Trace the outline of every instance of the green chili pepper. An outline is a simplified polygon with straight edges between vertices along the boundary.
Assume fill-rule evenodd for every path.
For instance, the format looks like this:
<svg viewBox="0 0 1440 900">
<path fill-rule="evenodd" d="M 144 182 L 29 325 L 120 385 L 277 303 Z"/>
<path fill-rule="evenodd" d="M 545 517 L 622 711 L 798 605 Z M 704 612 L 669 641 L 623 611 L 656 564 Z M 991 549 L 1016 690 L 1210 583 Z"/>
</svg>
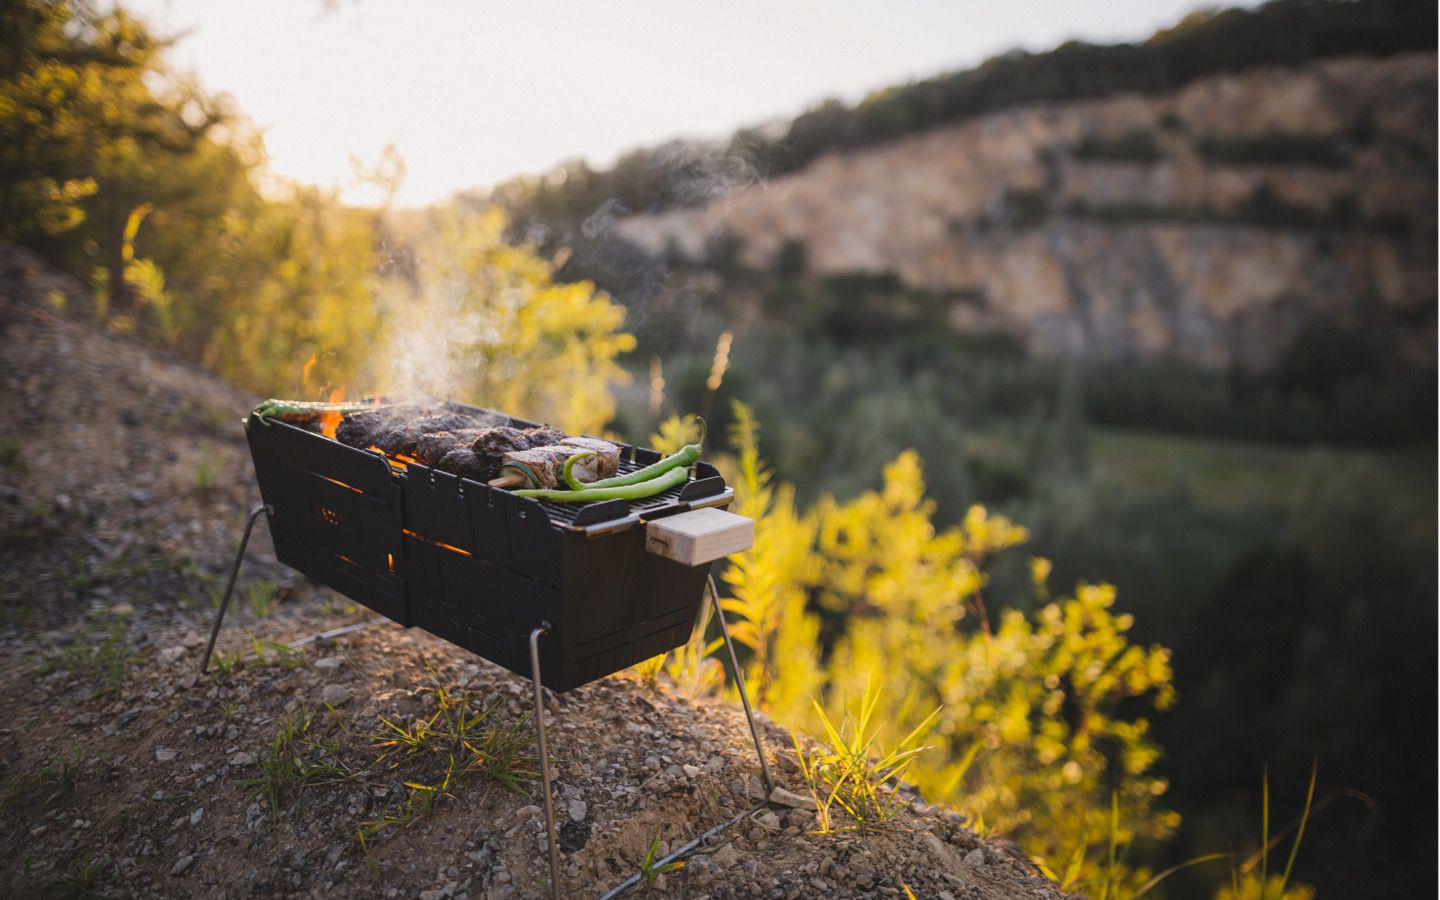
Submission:
<svg viewBox="0 0 1440 900">
<path fill-rule="evenodd" d="M 573 490 L 587 490 L 613 488 L 645 482 L 678 467 L 687 467 L 698 460 L 702 447 L 698 443 L 685 446 L 675 453 L 639 470 L 589 483 L 581 482 L 571 474 L 572 463 L 587 455 L 595 455 L 589 450 L 571 457 L 567 460 L 562 473 L 564 481 Z"/>
<path fill-rule="evenodd" d="M 649 497 L 686 482 L 689 477 L 688 469 L 676 467 L 656 477 L 637 483 L 597 488 L 593 486 L 578 490 L 523 489 L 512 492 L 517 496 L 563 502 L 590 502 L 619 499 L 630 500 Z"/>
<path fill-rule="evenodd" d="M 276 418 L 301 417 L 315 417 L 328 412 L 336 412 L 346 415 L 358 412 L 383 408 L 382 404 L 371 402 L 335 403 L 270 399 L 261 403 L 254 409 L 254 413 L 262 417 Z"/>
</svg>

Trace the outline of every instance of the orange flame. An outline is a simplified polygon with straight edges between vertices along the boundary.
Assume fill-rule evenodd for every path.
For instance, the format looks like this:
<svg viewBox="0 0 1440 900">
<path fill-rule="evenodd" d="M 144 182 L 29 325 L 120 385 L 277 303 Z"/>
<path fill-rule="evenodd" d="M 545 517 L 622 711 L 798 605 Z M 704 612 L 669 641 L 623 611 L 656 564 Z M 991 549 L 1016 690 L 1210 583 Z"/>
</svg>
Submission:
<svg viewBox="0 0 1440 900">
<path fill-rule="evenodd" d="M 311 376 L 314 368 L 318 361 L 318 352 L 314 352 L 302 366 L 302 385 L 305 392 L 308 396 L 310 390 Z"/>
<path fill-rule="evenodd" d="M 342 414 L 338 411 L 329 411 L 321 413 L 320 420 L 323 436 L 334 439 L 336 435 L 336 430 L 342 418 Z M 333 389 L 329 397 L 329 403 L 336 404 L 344 400 L 344 387 Z"/>
</svg>

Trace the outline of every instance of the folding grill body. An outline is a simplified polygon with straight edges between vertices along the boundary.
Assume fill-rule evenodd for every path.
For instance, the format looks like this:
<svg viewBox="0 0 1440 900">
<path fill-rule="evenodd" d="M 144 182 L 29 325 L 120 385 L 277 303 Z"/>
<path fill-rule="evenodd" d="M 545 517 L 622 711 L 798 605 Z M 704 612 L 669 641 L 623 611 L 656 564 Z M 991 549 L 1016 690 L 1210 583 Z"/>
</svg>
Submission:
<svg viewBox="0 0 1440 900">
<path fill-rule="evenodd" d="M 377 451 L 359 450 L 285 422 L 251 416 L 247 436 L 278 560 L 402 625 L 418 627 L 524 676 L 531 675 L 528 635 L 546 622 L 552 630 L 540 646 L 542 683 L 553 690 L 566 691 L 683 644 L 693 630 L 710 565 L 687 566 L 645 550 L 646 522 L 698 508 L 727 506 L 734 494 L 710 465 L 699 463 L 697 479 L 651 499 L 578 505 L 541 502 L 419 464 L 397 465 Z M 535 424 L 486 410 L 452 404 L 448 407 L 488 422 L 524 428 Z M 656 461 L 658 452 L 622 446 L 626 471 Z"/>
</svg>

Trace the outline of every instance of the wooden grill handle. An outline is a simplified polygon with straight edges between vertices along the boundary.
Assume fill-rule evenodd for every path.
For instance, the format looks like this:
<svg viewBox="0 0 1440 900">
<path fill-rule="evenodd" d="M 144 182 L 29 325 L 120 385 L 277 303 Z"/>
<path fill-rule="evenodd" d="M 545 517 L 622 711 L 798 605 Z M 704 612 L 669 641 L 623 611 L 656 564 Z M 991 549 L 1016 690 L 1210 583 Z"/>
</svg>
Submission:
<svg viewBox="0 0 1440 900">
<path fill-rule="evenodd" d="M 671 516 L 647 523 L 646 546 L 647 551 L 689 566 L 699 566 L 747 549 L 754 544 L 754 523 L 752 519 L 713 508 L 703 508 Z"/>
</svg>

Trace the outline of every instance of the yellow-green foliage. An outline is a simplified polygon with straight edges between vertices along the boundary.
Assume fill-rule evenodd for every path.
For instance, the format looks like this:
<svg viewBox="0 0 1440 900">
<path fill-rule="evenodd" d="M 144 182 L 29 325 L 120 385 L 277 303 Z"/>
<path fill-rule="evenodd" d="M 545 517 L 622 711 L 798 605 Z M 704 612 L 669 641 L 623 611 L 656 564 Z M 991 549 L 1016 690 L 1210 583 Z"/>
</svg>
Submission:
<svg viewBox="0 0 1440 900">
<path fill-rule="evenodd" d="M 1280 875 L 1272 875 L 1262 880 L 1261 876 L 1254 872 L 1240 876 L 1234 884 L 1222 886 L 1216 893 L 1215 900 L 1313 900 L 1316 894 L 1315 888 L 1306 885 L 1286 884 Z"/>
<path fill-rule="evenodd" d="M 414 241 L 415 277 L 387 279 L 381 286 L 381 304 L 387 319 L 377 382 L 394 390 L 420 391 L 467 400 L 550 422 L 570 432 L 598 432 L 614 413 L 609 385 L 626 377 L 614 359 L 634 347 L 634 337 L 621 331 L 625 310 L 589 282 L 559 283 L 552 280 L 553 266 L 531 250 L 504 242 L 505 216 L 495 208 L 472 214 L 452 205 L 432 211 Z"/>
<path fill-rule="evenodd" d="M 942 710 L 908 777 L 933 801 L 958 805 L 976 823 L 1004 832 L 1075 884 L 1097 886 L 1106 879 L 1109 840 L 1128 847 L 1138 839 L 1164 839 L 1179 819 L 1156 805 L 1167 785 L 1150 772 L 1159 755 L 1144 718 L 1116 714 L 1124 698 L 1161 709 L 1173 702 L 1168 650 L 1131 645 L 1126 636 L 1132 618 L 1112 613 L 1115 591 L 1106 585 L 1080 585 L 1073 595 L 1047 602 L 1031 617 L 1007 609 L 993 629 L 983 614 L 984 564 L 993 554 L 1024 542 L 1025 529 L 976 505 L 958 527 L 936 531 L 917 454 L 905 452 L 885 469 L 883 487 L 842 503 L 826 499 L 810 512 L 798 513 L 788 486 L 773 484 L 757 454 L 754 419 L 745 407 L 736 407 L 736 511 L 756 518 L 756 546 L 735 558 L 725 573 L 733 634 L 753 653 L 747 674 L 753 699 L 782 721 L 813 731 L 820 725 L 809 698 L 859 696 L 872 679 L 892 698 L 872 714 L 873 747 L 894 748 L 939 705 Z M 826 609 L 843 614 L 842 627 L 822 660 L 817 617 L 806 605 L 813 594 Z M 1109 879 L 1118 887 L 1142 884 L 1148 874 L 1121 865 Z M 1042 586 L 1049 564 L 1037 560 L 1031 566 Z M 1118 801 L 1114 826 L 1111 821 L 1112 789 Z"/>
<path fill-rule="evenodd" d="M 856 829 L 864 831 L 880 827 L 893 819 L 906 805 L 897 787 L 904 782 L 917 755 L 927 748 L 920 745 L 934 723 L 940 710 L 936 709 L 899 742 L 884 747 L 878 743 L 880 726 L 872 727 L 882 691 L 877 685 L 867 684 L 857 709 L 852 710 L 847 702 L 838 725 L 819 703 L 811 703 L 823 730 L 816 745 L 806 748 L 797 737 L 791 737 L 805 783 L 817 805 L 817 824 L 819 833 Z M 835 813 L 842 809 L 854 825 L 836 826 Z"/>
<path fill-rule="evenodd" d="M 340 206 L 333 196 L 313 189 L 298 189 L 289 200 L 267 203 L 247 216 L 236 210 L 226 215 L 227 248 L 234 251 L 221 257 L 214 277 L 223 283 L 224 315 L 205 348 L 204 361 L 225 376 L 266 394 L 287 394 L 301 389 L 301 366 L 309 356 L 319 354 L 313 381 L 316 385 L 359 387 L 357 376 L 375 353 L 381 322 L 371 291 L 375 258 L 371 217 Z"/>
<path fill-rule="evenodd" d="M 797 512 L 791 485 L 775 486 L 758 453 L 758 425 L 749 409 L 736 402 L 732 441 L 738 454 L 735 477 L 730 479 L 738 495 L 732 512 L 755 519 L 754 545 L 750 550 L 732 558 L 722 577 L 730 592 L 721 602 L 729 620 L 732 637 L 751 652 L 745 674 L 751 698 L 778 718 L 792 722 L 804 714 L 822 681 L 817 654 L 819 618 L 806 610 L 806 589 L 818 579 L 819 569 L 813 550 L 816 532 L 816 516 Z"/>
</svg>

